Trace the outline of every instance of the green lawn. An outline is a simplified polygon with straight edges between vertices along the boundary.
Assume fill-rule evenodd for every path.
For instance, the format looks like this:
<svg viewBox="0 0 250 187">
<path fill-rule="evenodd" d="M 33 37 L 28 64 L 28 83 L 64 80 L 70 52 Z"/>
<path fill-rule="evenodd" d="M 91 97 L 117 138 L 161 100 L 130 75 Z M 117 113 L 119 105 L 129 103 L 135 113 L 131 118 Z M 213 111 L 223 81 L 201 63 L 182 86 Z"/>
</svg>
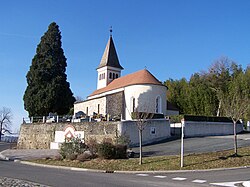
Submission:
<svg viewBox="0 0 250 187">
<path fill-rule="evenodd" d="M 109 160 L 95 159 L 88 161 L 83 162 L 66 160 L 60 161 L 52 160 L 54 159 L 39 160 L 31 161 L 34 162 L 44 164 L 65 166 L 74 167 L 105 170 L 111 171 L 118 170 L 139 171 L 148 170 L 152 171 L 163 170 L 180 170 L 180 156 L 160 156 L 156 157 L 143 157 L 143 164 L 139 166 L 139 160 L 136 158 L 131 159 Z M 238 148 L 238 157 L 231 156 L 233 155 L 233 150 L 216 152 L 199 154 L 195 154 L 185 155 L 184 160 L 184 170 L 190 170 L 218 168 L 223 168 L 245 166 L 250 166 L 250 147 L 246 147 L 242 148 Z"/>
</svg>

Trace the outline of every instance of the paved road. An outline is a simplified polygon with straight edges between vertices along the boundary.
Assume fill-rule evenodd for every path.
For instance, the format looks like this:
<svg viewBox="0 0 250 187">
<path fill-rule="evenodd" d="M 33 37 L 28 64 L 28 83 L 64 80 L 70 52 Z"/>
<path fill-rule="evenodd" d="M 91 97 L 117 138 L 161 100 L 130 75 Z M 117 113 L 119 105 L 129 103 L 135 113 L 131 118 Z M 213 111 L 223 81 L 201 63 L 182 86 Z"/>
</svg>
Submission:
<svg viewBox="0 0 250 187">
<path fill-rule="evenodd" d="M 190 138 L 184 139 L 184 150 L 185 154 L 194 153 L 208 152 L 217 151 L 228 149 L 233 149 L 233 135 L 227 136 L 214 136 L 206 137 Z M 7 143 L 5 146 L 4 143 L 0 143 L 0 148 L 0 152 L 11 159 L 16 159 L 27 160 L 41 158 L 49 157 L 53 157 L 58 154 L 58 150 L 49 150 L 51 149 L 45 150 L 6 150 L 2 152 L 1 151 L 7 148 L 9 148 Z M 174 139 L 176 140 L 167 141 L 153 145 L 143 146 L 143 155 L 146 156 L 174 155 L 180 154 L 180 139 Z M 250 146 L 250 134 L 239 134 L 238 137 L 238 147 L 246 146 Z M 136 148 L 132 149 L 138 154 L 140 149 Z"/>
<path fill-rule="evenodd" d="M 9 143 L 4 142 L 0 142 L 0 152 L 4 150 L 9 149 L 11 148 L 11 144 Z"/>
<path fill-rule="evenodd" d="M 58 186 L 63 187 L 73 186 L 81 187 L 79 186 L 92 187 L 139 187 L 173 187 L 171 186 L 178 187 L 213 186 L 216 184 L 222 186 L 233 186 L 234 183 L 240 184 L 247 183 L 246 181 L 250 181 L 250 168 L 236 169 L 232 170 L 214 171 L 205 171 L 187 172 L 165 173 L 154 173 L 156 174 L 140 173 L 125 174 L 117 173 L 100 173 L 81 171 L 75 171 L 60 169 L 55 169 L 39 167 L 24 165 L 14 162 L 0 161 L 0 176 L 20 179 L 56 187 Z M 249 184 L 244 186 L 249 187 Z"/>
<path fill-rule="evenodd" d="M 184 148 L 185 154 L 192 153 L 196 153 L 209 152 L 218 151 L 222 150 L 233 149 L 234 143 L 234 139 L 232 135 L 228 135 L 230 136 L 214 136 L 202 137 L 190 138 L 184 139 Z M 176 139 L 171 141 L 167 141 L 153 145 L 143 146 L 143 155 L 146 156 L 151 156 L 172 155 L 176 155 L 180 154 L 180 139 Z M 249 146 L 250 146 L 250 133 L 246 133 L 248 134 L 242 134 L 238 135 L 238 147 Z M 139 147 L 131 149 L 135 152 L 139 154 Z"/>
</svg>

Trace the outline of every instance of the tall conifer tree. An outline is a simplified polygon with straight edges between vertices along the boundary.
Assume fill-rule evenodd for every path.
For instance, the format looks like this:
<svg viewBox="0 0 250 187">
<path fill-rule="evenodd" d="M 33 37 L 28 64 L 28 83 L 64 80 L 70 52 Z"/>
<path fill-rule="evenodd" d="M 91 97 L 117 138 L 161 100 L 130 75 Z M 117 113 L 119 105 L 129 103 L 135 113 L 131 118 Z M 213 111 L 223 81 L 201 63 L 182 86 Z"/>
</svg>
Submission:
<svg viewBox="0 0 250 187">
<path fill-rule="evenodd" d="M 67 64 L 62 47 L 61 38 L 61 33 L 57 24 L 54 22 L 49 25 L 48 30 L 41 38 L 41 40 L 37 47 L 36 52 L 29 70 L 26 76 L 28 85 L 25 92 L 23 99 L 24 99 L 24 107 L 28 112 L 30 116 L 39 116 L 48 115 L 49 112 L 57 113 L 58 115 L 67 114 L 71 107 L 72 107 L 75 100 L 71 91 L 69 82 L 67 82 L 67 76 L 65 72 Z"/>
</svg>

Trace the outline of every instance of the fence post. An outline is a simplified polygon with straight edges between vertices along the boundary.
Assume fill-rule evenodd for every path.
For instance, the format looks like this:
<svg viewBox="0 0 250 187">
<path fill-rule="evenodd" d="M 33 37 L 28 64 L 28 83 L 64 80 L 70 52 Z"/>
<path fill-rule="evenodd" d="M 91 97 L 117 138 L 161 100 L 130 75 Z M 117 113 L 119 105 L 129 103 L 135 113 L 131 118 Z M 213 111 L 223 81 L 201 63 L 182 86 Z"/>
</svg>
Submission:
<svg viewBox="0 0 250 187">
<path fill-rule="evenodd" d="M 33 115 L 30 120 L 31 122 L 32 124 L 33 122 Z"/>
<path fill-rule="evenodd" d="M 45 116 L 43 116 L 43 123 L 47 122 L 45 120 Z"/>
<path fill-rule="evenodd" d="M 56 121 L 58 124 L 59 120 L 59 116 L 57 115 Z"/>
</svg>

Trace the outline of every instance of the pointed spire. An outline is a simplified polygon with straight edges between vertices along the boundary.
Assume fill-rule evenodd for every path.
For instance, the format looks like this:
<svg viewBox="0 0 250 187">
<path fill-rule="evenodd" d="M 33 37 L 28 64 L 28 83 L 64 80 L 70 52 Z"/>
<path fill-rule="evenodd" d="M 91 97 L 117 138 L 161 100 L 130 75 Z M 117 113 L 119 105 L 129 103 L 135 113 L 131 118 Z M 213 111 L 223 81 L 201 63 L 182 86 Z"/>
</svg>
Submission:
<svg viewBox="0 0 250 187">
<path fill-rule="evenodd" d="M 110 29 L 110 37 L 107 44 L 104 52 L 100 63 L 97 69 L 107 66 L 113 67 L 121 69 L 123 69 L 124 68 L 120 65 L 118 57 L 116 51 L 114 43 L 112 37 L 112 26 Z"/>
</svg>

